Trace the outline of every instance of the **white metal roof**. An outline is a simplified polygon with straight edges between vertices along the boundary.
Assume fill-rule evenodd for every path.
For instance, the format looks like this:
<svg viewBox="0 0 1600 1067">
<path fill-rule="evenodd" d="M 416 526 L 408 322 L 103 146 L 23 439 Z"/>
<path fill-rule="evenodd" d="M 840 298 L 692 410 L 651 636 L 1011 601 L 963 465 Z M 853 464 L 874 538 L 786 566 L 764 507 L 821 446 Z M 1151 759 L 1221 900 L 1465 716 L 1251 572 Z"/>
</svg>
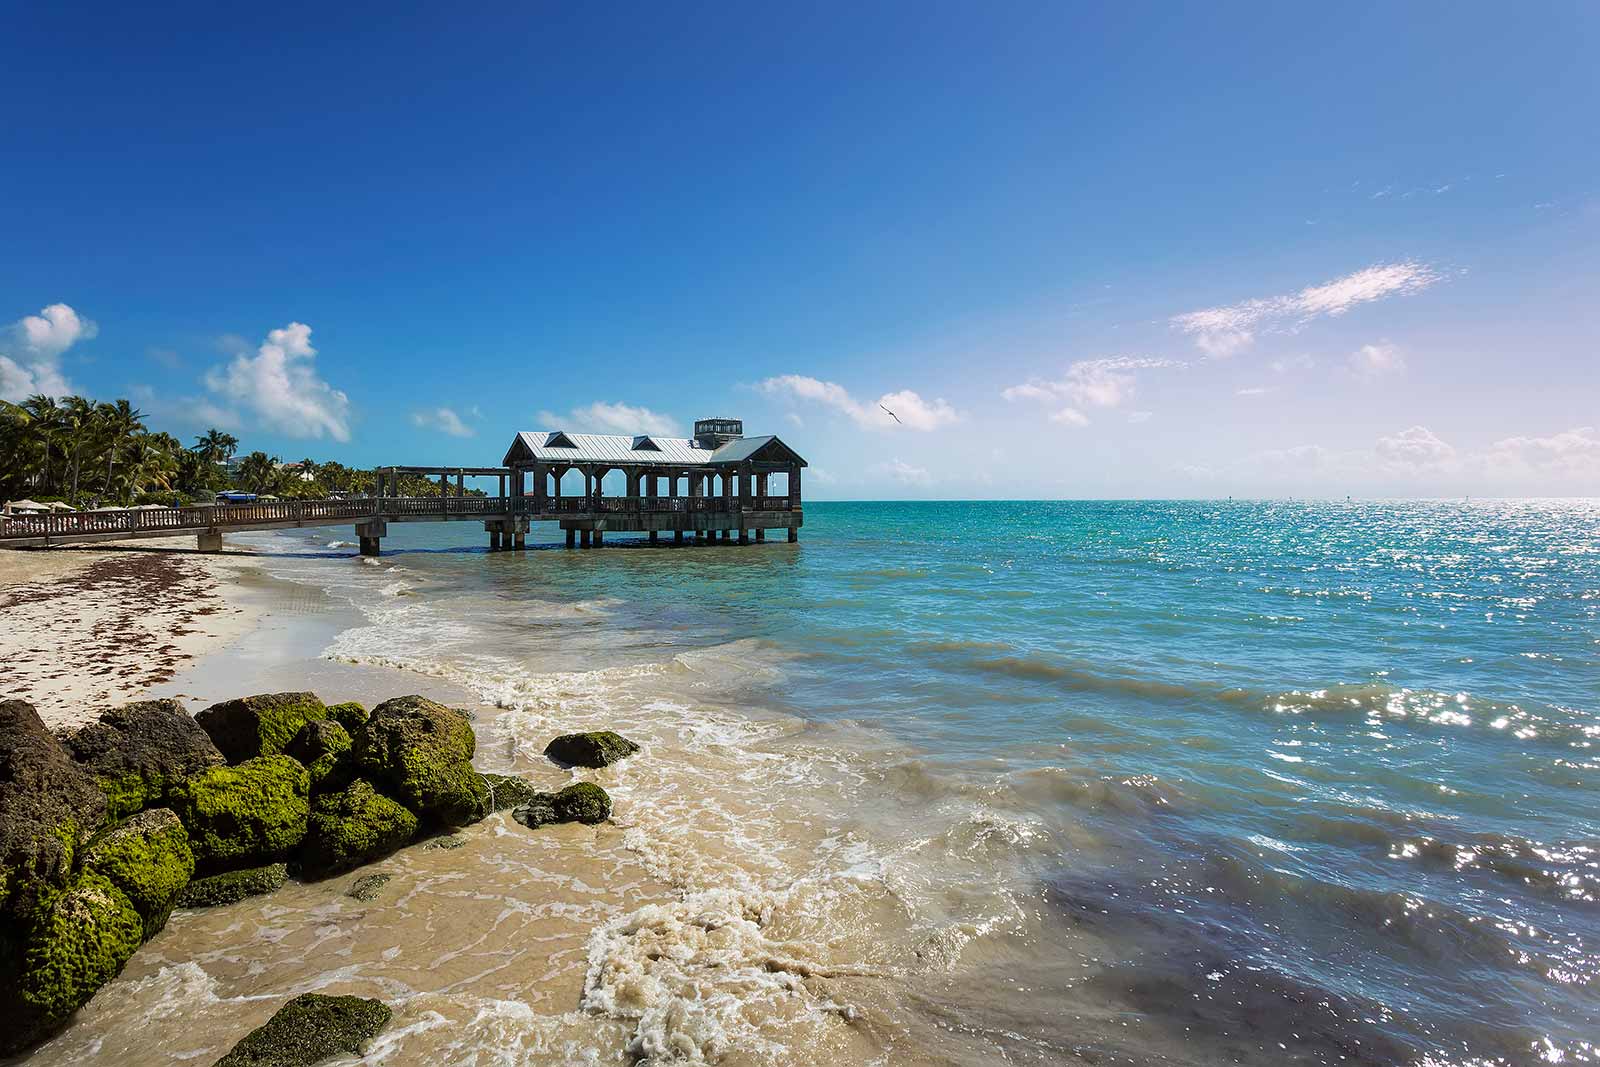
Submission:
<svg viewBox="0 0 1600 1067">
<path fill-rule="evenodd" d="M 655 444 L 655 449 L 634 447 L 646 440 L 645 436 L 568 433 L 561 431 L 525 431 L 518 434 L 518 439 L 529 451 L 534 459 L 541 462 L 596 463 L 679 466 L 739 462 L 773 438 L 769 436 L 737 439 L 713 450 L 699 447 L 695 440 L 648 435 L 647 440 Z M 548 442 L 559 437 L 571 441 L 574 447 L 552 447 Z M 509 450 L 505 462 L 510 463 L 511 457 Z"/>
</svg>

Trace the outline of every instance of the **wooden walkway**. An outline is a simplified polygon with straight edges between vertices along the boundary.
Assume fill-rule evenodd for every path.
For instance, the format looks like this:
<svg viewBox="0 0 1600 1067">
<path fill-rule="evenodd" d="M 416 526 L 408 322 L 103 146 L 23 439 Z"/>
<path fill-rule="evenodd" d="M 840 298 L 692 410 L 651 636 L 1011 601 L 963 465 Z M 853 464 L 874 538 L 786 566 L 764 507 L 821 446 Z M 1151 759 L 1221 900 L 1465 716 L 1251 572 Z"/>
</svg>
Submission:
<svg viewBox="0 0 1600 1067">
<path fill-rule="evenodd" d="M 222 534 L 232 532 L 335 525 L 355 526 L 364 554 L 374 554 L 389 522 L 483 521 L 492 548 L 523 547 L 530 522 L 557 521 L 566 532 L 570 547 L 581 533 L 585 547 L 603 544 L 604 532 L 647 532 L 653 542 L 661 532 L 672 532 L 677 540 L 729 540 L 735 532 L 742 543 L 751 530 L 763 541 L 765 529 L 797 530 L 803 517 L 788 497 L 732 498 L 699 496 L 535 499 L 529 496 L 436 496 L 277 501 L 194 507 L 0 516 L 0 548 L 32 548 L 63 544 L 195 535 L 202 550 L 220 550 Z"/>
</svg>

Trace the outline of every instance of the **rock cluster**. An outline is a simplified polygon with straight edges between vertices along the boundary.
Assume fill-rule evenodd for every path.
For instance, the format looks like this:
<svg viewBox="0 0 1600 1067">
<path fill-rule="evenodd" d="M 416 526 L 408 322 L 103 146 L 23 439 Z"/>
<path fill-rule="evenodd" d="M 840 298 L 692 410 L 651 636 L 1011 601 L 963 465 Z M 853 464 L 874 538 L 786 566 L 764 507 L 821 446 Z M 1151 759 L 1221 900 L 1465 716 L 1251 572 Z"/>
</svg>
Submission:
<svg viewBox="0 0 1600 1067">
<path fill-rule="evenodd" d="M 146 701 L 117 708 L 69 737 L 55 738 L 26 701 L 0 701 L 0 1057 L 20 1051 L 50 1035 L 120 971 L 141 944 L 160 932 L 174 908 L 219 906 L 278 889 L 290 874 L 309 879 L 329 877 L 380 859 L 425 835 L 442 848 L 462 842 L 448 832 L 510 807 L 517 822 L 533 828 L 559 822 L 601 823 L 611 816 L 611 799 L 600 786 L 584 781 L 545 793 L 512 776 L 480 774 L 472 765 L 476 740 L 467 714 L 419 696 L 395 697 L 370 711 L 354 702 L 327 706 L 311 692 L 247 696 L 213 705 L 192 718 L 175 700 Z M 308 994 L 295 999 L 230 1053 L 224 1064 L 300 1064 L 358 1051 L 388 1020 L 389 1010 L 375 1001 Z M 638 744 L 604 730 L 556 738 L 546 752 L 564 766 L 602 767 L 640 751 Z M 368 900 L 387 875 L 360 878 L 358 898 Z"/>
</svg>

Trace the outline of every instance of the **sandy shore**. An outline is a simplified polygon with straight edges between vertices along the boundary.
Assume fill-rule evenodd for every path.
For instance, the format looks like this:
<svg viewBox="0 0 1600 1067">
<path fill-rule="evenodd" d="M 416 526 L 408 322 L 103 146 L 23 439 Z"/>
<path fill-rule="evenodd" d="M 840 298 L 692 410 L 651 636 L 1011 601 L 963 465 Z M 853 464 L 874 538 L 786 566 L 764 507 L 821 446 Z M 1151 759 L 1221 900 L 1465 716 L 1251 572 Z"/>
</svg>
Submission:
<svg viewBox="0 0 1600 1067">
<path fill-rule="evenodd" d="M 218 555 L 195 553 L 191 537 L 112 544 L 105 547 L 0 551 L 0 697 L 25 699 L 33 703 L 48 726 L 68 729 L 93 720 L 104 709 L 137 698 L 175 676 L 197 658 L 237 641 L 255 625 L 263 610 L 242 594 L 245 584 L 260 576 L 249 552 L 233 547 Z"/>
</svg>

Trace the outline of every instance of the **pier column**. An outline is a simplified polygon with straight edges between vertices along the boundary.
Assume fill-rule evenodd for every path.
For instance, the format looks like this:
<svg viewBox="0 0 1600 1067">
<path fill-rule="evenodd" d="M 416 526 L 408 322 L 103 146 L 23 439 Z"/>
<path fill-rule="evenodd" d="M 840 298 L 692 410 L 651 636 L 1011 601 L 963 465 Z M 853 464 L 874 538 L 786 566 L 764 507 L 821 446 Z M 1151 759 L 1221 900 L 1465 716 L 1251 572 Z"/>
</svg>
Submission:
<svg viewBox="0 0 1600 1067">
<path fill-rule="evenodd" d="M 565 532 L 565 540 L 567 549 L 573 549 L 576 544 L 576 530 L 568 528 Z"/>
<path fill-rule="evenodd" d="M 590 530 L 582 530 L 580 533 L 580 549 L 591 549 L 592 534 Z"/>
<path fill-rule="evenodd" d="M 794 527 L 789 527 L 787 530 L 787 541 L 790 543 L 797 543 L 798 539 L 798 528 Z"/>
<path fill-rule="evenodd" d="M 380 554 L 380 539 L 386 535 L 386 523 L 380 519 L 357 524 L 355 528 L 359 543 L 361 555 L 375 557 Z"/>
<path fill-rule="evenodd" d="M 500 551 L 502 547 L 502 536 L 501 531 L 497 528 L 489 530 L 489 550 L 492 552 Z"/>
<path fill-rule="evenodd" d="M 696 530 L 694 533 L 694 539 L 697 544 L 705 544 L 707 540 L 707 534 L 705 530 Z"/>
<path fill-rule="evenodd" d="M 211 528 L 197 533 L 197 550 L 201 552 L 213 553 L 222 551 L 222 534 L 219 528 Z"/>
<path fill-rule="evenodd" d="M 604 530 L 596 529 L 593 534 L 593 545 L 596 549 L 604 546 Z"/>
<path fill-rule="evenodd" d="M 738 543 L 741 545 L 747 545 L 749 542 L 749 534 L 747 530 L 741 527 L 738 532 Z"/>
<path fill-rule="evenodd" d="M 680 545 L 684 543 L 685 535 L 683 530 L 676 530 L 674 533 L 674 543 Z"/>
<path fill-rule="evenodd" d="M 648 540 L 651 545 L 658 544 L 658 532 L 653 530 L 649 532 Z"/>
<path fill-rule="evenodd" d="M 759 528 L 754 531 L 755 536 L 754 540 L 758 543 L 763 543 L 766 539 L 766 532 L 764 528 Z"/>
</svg>

